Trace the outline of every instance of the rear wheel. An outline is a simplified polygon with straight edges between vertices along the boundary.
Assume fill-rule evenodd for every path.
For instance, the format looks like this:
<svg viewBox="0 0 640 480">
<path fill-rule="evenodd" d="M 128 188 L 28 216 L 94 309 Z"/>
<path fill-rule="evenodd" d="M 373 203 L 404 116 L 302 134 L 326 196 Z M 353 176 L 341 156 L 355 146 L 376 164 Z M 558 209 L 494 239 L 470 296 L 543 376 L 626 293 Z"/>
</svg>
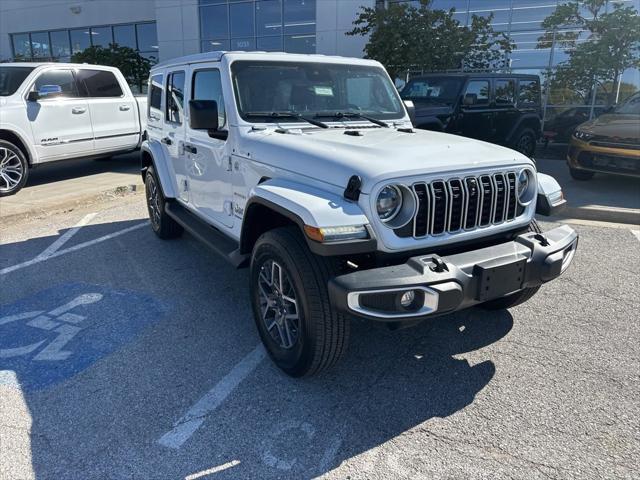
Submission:
<svg viewBox="0 0 640 480">
<path fill-rule="evenodd" d="M 8 141 L 0 140 L 0 197 L 12 195 L 16 193 L 23 188 L 27 180 L 29 172 L 29 167 L 26 158 L 21 150 L 16 146 Z"/>
<path fill-rule="evenodd" d="M 591 171 L 576 169 L 572 167 L 569 167 L 571 177 L 576 180 L 581 181 L 586 181 L 591 179 L 594 177 L 595 173 Z"/>
<path fill-rule="evenodd" d="M 154 232 L 159 237 L 163 239 L 169 239 L 179 237 L 183 232 L 183 228 L 165 212 L 165 207 L 167 202 L 163 194 L 157 177 L 153 167 L 149 167 L 146 173 L 145 182 L 146 197 L 151 226 Z"/>
<path fill-rule="evenodd" d="M 534 130 L 530 128 L 524 128 L 519 130 L 511 147 L 529 157 L 533 156 L 535 152 L 536 142 L 536 136 Z"/>
<path fill-rule="evenodd" d="M 299 230 L 295 227 L 284 227 L 269 231 L 259 238 L 253 250 L 250 275 L 252 304 L 255 322 L 262 340 L 273 362 L 286 373 L 295 377 L 313 375 L 333 366 L 346 351 L 350 326 L 347 318 L 332 308 L 327 291 L 328 281 L 334 269 L 330 259 L 314 255 L 309 249 Z"/>
<path fill-rule="evenodd" d="M 541 287 L 537 286 L 531 288 L 527 288 L 512 294 L 486 302 L 480 305 L 480 307 L 489 310 L 498 310 L 510 308 L 526 302 L 536 294 Z M 530 232 L 541 233 L 542 231 L 535 219 L 531 221 L 528 229 Z"/>
</svg>

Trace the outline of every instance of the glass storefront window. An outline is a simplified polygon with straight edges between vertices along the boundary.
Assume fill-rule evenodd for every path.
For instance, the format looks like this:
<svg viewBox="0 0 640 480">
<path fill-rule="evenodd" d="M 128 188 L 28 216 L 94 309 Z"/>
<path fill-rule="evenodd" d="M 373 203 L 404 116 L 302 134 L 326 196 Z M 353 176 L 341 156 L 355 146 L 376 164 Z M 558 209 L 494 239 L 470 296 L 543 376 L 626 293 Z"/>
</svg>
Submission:
<svg viewBox="0 0 640 480">
<path fill-rule="evenodd" d="M 145 23 L 143 24 L 137 24 L 136 26 L 138 45 L 138 49 L 141 51 L 147 51 L 151 52 L 158 49 L 157 32 L 156 23 Z"/>
<path fill-rule="evenodd" d="M 269 37 L 258 37 L 257 42 L 257 50 L 264 51 L 283 51 L 283 44 L 281 36 L 273 36 Z"/>
<path fill-rule="evenodd" d="M 485 0 L 470 0 L 469 9 L 469 24 L 474 15 L 480 17 L 487 17 L 492 14 L 493 14 L 492 24 L 495 30 L 502 31 L 508 31 L 509 20 L 510 18 L 510 0 L 493 0 L 489 1 Z"/>
<path fill-rule="evenodd" d="M 50 32 L 50 36 L 52 53 L 52 57 L 61 61 L 67 61 L 71 54 L 69 35 L 68 30 L 62 30 L 60 31 L 54 31 Z"/>
<path fill-rule="evenodd" d="M 510 64 L 511 68 L 516 68 L 539 67 L 543 68 L 548 67 L 551 50 L 550 48 L 537 48 L 538 44 L 538 39 L 545 33 L 542 31 L 536 31 L 532 32 L 519 32 L 511 34 L 511 39 L 516 46 L 510 55 Z"/>
<path fill-rule="evenodd" d="M 242 3 L 231 4 L 229 9 L 231 36 L 235 38 L 240 37 L 245 37 L 254 36 L 254 10 L 255 10 L 253 2 L 244 2 Z"/>
<path fill-rule="evenodd" d="M 526 30 L 541 28 L 541 24 L 544 19 L 555 11 L 556 5 L 556 0 L 519 0 L 514 1 L 511 22 L 511 31 Z"/>
<path fill-rule="evenodd" d="M 114 41 L 117 44 L 122 47 L 128 47 L 133 49 L 137 49 L 136 40 L 135 29 L 134 25 L 118 25 L 113 27 Z"/>
<path fill-rule="evenodd" d="M 31 34 L 31 39 L 32 53 L 33 57 L 38 58 L 48 58 L 51 56 L 50 49 L 50 45 L 49 36 L 48 32 L 38 32 Z"/>
<path fill-rule="evenodd" d="M 285 36 L 284 51 L 291 53 L 295 53 L 312 54 L 316 52 L 316 35 L 291 35 L 289 36 Z"/>
<path fill-rule="evenodd" d="M 228 39 L 215 39 L 211 40 L 205 40 L 201 42 L 201 51 L 204 52 L 216 51 L 225 50 L 230 50 L 230 43 Z"/>
<path fill-rule="evenodd" d="M 255 9 L 257 30 L 257 34 L 260 36 L 281 35 L 282 31 L 282 0 L 260 0 L 255 3 Z"/>
<path fill-rule="evenodd" d="M 284 31 L 288 34 L 304 34 L 311 33 L 315 34 L 316 28 L 316 0 L 284 0 Z"/>
<path fill-rule="evenodd" d="M 228 38 L 229 34 L 228 17 L 228 5 L 216 5 L 214 6 L 204 7 L 200 9 L 200 15 L 201 35 L 202 39 L 217 38 Z"/>
<path fill-rule="evenodd" d="M 93 45 L 108 48 L 111 43 L 113 43 L 112 30 L 110 26 L 104 27 L 91 27 L 91 40 Z"/>
<path fill-rule="evenodd" d="M 71 43 L 71 53 L 74 54 L 80 52 L 84 50 L 90 46 L 90 32 L 89 28 L 83 28 L 69 31 Z"/>
<path fill-rule="evenodd" d="M 14 56 L 18 58 L 32 58 L 31 50 L 31 46 L 29 36 L 29 34 L 12 34 Z"/>
</svg>

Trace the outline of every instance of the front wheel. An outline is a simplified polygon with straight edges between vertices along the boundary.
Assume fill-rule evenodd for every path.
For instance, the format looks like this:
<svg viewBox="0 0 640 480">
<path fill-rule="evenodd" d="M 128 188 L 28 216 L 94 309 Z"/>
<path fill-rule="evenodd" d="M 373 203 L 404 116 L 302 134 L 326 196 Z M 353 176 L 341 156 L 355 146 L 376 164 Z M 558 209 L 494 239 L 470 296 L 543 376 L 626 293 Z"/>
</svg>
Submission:
<svg viewBox="0 0 640 480">
<path fill-rule="evenodd" d="M 537 293 L 540 288 L 541 287 L 537 286 L 536 287 L 526 288 L 512 294 L 486 302 L 480 305 L 480 307 L 489 310 L 499 310 L 511 308 L 521 304 L 529 300 Z M 541 233 L 542 231 L 535 218 L 530 224 L 528 228 L 529 232 Z"/>
<path fill-rule="evenodd" d="M 166 202 L 157 176 L 153 167 L 149 167 L 145 176 L 145 185 L 147 205 L 151 227 L 158 237 L 165 239 L 178 238 L 183 232 L 183 228 L 172 218 L 165 211 Z"/>
<path fill-rule="evenodd" d="M 8 196 L 15 194 L 25 186 L 28 177 L 29 171 L 28 163 L 22 151 L 17 147 L 8 141 L 0 140 L 0 197 Z"/>
<path fill-rule="evenodd" d="M 286 373 L 295 377 L 313 375 L 333 366 L 346 351 L 350 327 L 348 319 L 331 306 L 327 290 L 329 278 L 334 270 L 330 259 L 314 255 L 308 248 L 299 230 L 295 227 L 284 227 L 269 231 L 259 238 L 253 250 L 251 265 L 250 282 L 251 297 L 255 322 L 264 345 L 275 364 Z"/>
</svg>

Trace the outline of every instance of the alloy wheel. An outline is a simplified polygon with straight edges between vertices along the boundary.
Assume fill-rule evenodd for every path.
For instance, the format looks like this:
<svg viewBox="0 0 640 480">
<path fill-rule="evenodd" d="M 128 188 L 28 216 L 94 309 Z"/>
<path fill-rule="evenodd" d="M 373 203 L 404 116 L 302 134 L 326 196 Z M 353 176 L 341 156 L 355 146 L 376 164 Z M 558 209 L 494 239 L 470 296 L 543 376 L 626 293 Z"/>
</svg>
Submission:
<svg viewBox="0 0 640 480">
<path fill-rule="evenodd" d="M 150 215 L 150 219 L 153 226 L 156 231 L 160 226 L 161 217 L 160 202 L 160 193 L 156 182 L 152 175 L 147 182 L 147 202 Z"/>
<path fill-rule="evenodd" d="M 522 135 L 518 141 L 517 146 L 517 150 L 522 153 L 529 156 L 533 153 L 534 147 L 534 142 L 530 135 Z"/>
<path fill-rule="evenodd" d="M 292 348 L 298 340 L 300 333 L 300 322 L 295 290 L 288 274 L 278 262 L 269 259 L 262 265 L 258 278 L 258 291 L 262 320 L 267 331 L 275 342 L 282 348 L 287 350 Z"/>
<path fill-rule="evenodd" d="M 5 192 L 9 192 L 15 189 L 19 185 L 23 178 L 24 174 L 24 166 L 17 154 L 11 150 L 0 146 L 0 191 Z"/>
</svg>

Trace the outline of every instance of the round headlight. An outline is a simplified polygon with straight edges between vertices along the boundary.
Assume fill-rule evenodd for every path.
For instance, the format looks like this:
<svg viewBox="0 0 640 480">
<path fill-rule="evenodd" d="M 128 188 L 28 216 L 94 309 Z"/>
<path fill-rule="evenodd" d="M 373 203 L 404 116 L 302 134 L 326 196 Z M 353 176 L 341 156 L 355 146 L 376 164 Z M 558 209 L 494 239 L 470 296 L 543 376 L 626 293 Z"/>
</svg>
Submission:
<svg viewBox="0 0 640 480">
<path fill-rule="evenodd" d="M 532 199 L 535 192 L 535 188 L 533 174 L 530 169 L 524 169 L 519 172 L 517 179 L 517 194 L 519 203 L 524 206 L 531 202 Z"/>
<path fill-rule="evenodd" d="M 382 189 L 378 195 L 376 203 L 376 208 L 380 219 L 384 222 L 386 222 L 394 218 L 400 210 L 402 205 L 402 195 L 400 189 L 394 185 L 387 185 Z"/>
</svg>

